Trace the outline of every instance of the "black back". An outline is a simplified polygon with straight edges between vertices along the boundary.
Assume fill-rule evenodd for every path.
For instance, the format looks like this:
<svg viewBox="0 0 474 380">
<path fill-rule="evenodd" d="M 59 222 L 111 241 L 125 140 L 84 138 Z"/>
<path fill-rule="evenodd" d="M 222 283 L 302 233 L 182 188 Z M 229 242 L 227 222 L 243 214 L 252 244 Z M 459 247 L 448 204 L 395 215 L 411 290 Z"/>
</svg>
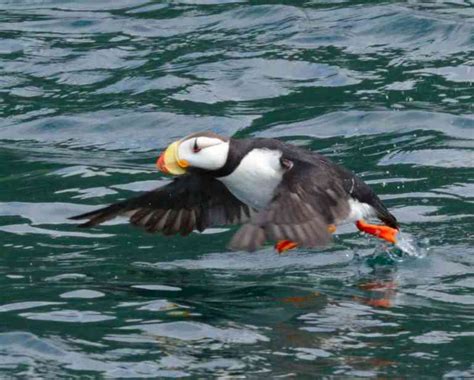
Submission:
<svg viewBox="0 0 474 380">
<path fill-rule="evenodd" d="M 250 139 L 230 139 L 229 155 L 226 163 L 223 168 L 212 172 L 213 177 L 222 177 L 231 174 L 237 167 L 246 154 L 254 149 L 263 148 L 274 150 L 280 150 L 282 153 L 282 159 L 313 165 L 319 170 L 315 171 L 317 178 L 306 178 L 307 185 L 311 187 L 311 182 L 316 182 L 319 187 L 323 186 L 326 181 L 329 188 L 335 182 L 345 190 L 347 196 L 372 206 L 377 211 L 377 217 L 389 226 L 395 228 L 399 227 L 397 220 L 388 210 L 372 189 L 361 179 L 349 170 L 335 163 L 328 158 L 316 152 L 292 145 L 276 139 L 258 138 L 252 138 Z M 295 165 L 293 170 L 297 170 L 302 165 Z"/>
</svg>

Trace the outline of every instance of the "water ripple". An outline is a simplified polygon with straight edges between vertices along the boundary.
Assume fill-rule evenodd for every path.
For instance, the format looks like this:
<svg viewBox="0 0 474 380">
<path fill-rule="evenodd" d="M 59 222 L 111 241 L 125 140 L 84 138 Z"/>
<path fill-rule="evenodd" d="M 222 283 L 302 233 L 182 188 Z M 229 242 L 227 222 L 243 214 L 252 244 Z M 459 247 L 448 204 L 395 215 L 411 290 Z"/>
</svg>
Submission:
<svg viewBox="0 0 474 380">
<path fill-rule="evenodd" d="M 473 311 L 473 177 L 472 54 L 474 30 L 472 4 L 466 0 L 395 3 L 345 1 L 269 2 L 255 3 L 237 0 L 130 1 L 3 0 L 0 15 L 0 268 L 2 330 L 0 334 L 0 375 L 7 378 L 80 377 L 140 378 L 193 377 L 315 377 L 426 377 L 473 378 L 471 351 Z M 168 181 L 153 166 L 160 151 L 178 137 L 203 129 L 243 137 L 276 137 L 321 152 L 357 172 L 372 186 L 401 222 L 402 233 L 417 250 L 406 255 L 407 246 L 392 247 L 359 234 L 352 225 L 339 227 L 332 246 L 319 250 L 297 250 L 276 256 L 270 246 L 256 253 L 227 252 L 226 245 L 235 229 L 218 227 L 203 234 L 167 238 L 144 234 L 119 219 L 87 231 L 78 230 L 68 217 L 164 184 Z"/>
</svg>

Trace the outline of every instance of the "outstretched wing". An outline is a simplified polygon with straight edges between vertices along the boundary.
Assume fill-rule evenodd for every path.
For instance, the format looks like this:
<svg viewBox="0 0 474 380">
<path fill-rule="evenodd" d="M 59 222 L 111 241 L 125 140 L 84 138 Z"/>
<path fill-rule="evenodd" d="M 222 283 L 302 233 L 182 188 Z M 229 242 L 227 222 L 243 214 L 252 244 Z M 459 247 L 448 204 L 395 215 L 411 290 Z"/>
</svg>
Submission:
<svg viewBox="0 0 474 380">
<path fill-rule="evenodd" d="M 307 162 L 297 162 L 293 161 L 291 167 L 284 175 L 281 184 L 277 187 L 274 197 L 268 206 L 252 217 L 248 223 L 241 227 L 233 237 L 229 245 L 231 249 L 253 251 L 260 247 L 268 240 L 291 240 L 303 247 L 310 247 L 323 246 L 330 242 L 332 236 L 328 230 L 328 226 L 344 219 L 349 215 L 350 209 L 347 192 L 343 188 L 342 184 L 332 172 L 331 167 L 322 162 L 317 166 Z"/>
<path fill-rule="evenodd" d="M 149 232 L 160 232 L 166 235 L 180 234 L 185 236 L 194 230 L 202 231 L 208 227 L 213 226 L 241 223 L 248 221 L 253 210 L 233 196 L 222 183 L 210 177 L 199 174 L 191 174 L 177 178 L 172 182 L 162 187 L 133 198 L 117 203 L 101 209 L 72 217 L 73 220 L 89 219 L 79 227 L 89 227 L 97 225 L 121 215 L 128 215 L 132 224 L 143 228 Z"/>
</svg>

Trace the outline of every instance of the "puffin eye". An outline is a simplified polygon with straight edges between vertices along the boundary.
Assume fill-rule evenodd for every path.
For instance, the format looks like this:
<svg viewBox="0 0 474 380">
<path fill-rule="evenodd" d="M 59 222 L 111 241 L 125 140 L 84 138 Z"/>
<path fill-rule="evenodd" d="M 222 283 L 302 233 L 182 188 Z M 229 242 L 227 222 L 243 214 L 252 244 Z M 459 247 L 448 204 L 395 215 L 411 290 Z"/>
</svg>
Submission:
<svg viewBox="0 0 474 380">
<path fill-rule="evenodd" d="M 202 149 L 198 147 L 197 143 L 197 139 L 194 140 L 193 151 L 195 153 L 197 153 Z"/>
</svg>

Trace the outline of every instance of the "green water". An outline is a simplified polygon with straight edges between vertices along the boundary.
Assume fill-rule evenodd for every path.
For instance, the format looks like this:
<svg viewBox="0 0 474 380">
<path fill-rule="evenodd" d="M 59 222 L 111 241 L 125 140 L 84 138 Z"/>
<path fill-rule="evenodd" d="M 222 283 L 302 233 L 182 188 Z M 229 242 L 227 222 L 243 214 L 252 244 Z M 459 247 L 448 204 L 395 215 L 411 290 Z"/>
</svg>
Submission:
<svg viewBox="0 0 474 380">
<path fill-rule="evenodd" d="M 0 378 L 142 377 L 255 378 L 295 377 L 474 378 L 474 249 L 473 245 L 474 151 L 473 85 L 474 7 L 468 0 L 422 2 L 316 1 L 298 2 L 192 1 L 52 1 L 0 0 Z M 153 168 L 158 153 L 178 137 L 207 128 L 226 135 L 276 137 L 320 151 L 360 174 L 381 196 L 400 221 L 404 232 L 415 238 L 422 257 L 414 257 L 357 233 L 352 225 L 341 227 L 332 246 L 321 250 L 296 250 L 278 257 L 270 246 L 253 254 L 227 251 L 226 245 L 235 230 L 216 229 L 181 239 L 147 235 L 119 220 L 91 230 L 79 230 L 67 217 L 157 187 L 167 180 Z"/>
</svg>

